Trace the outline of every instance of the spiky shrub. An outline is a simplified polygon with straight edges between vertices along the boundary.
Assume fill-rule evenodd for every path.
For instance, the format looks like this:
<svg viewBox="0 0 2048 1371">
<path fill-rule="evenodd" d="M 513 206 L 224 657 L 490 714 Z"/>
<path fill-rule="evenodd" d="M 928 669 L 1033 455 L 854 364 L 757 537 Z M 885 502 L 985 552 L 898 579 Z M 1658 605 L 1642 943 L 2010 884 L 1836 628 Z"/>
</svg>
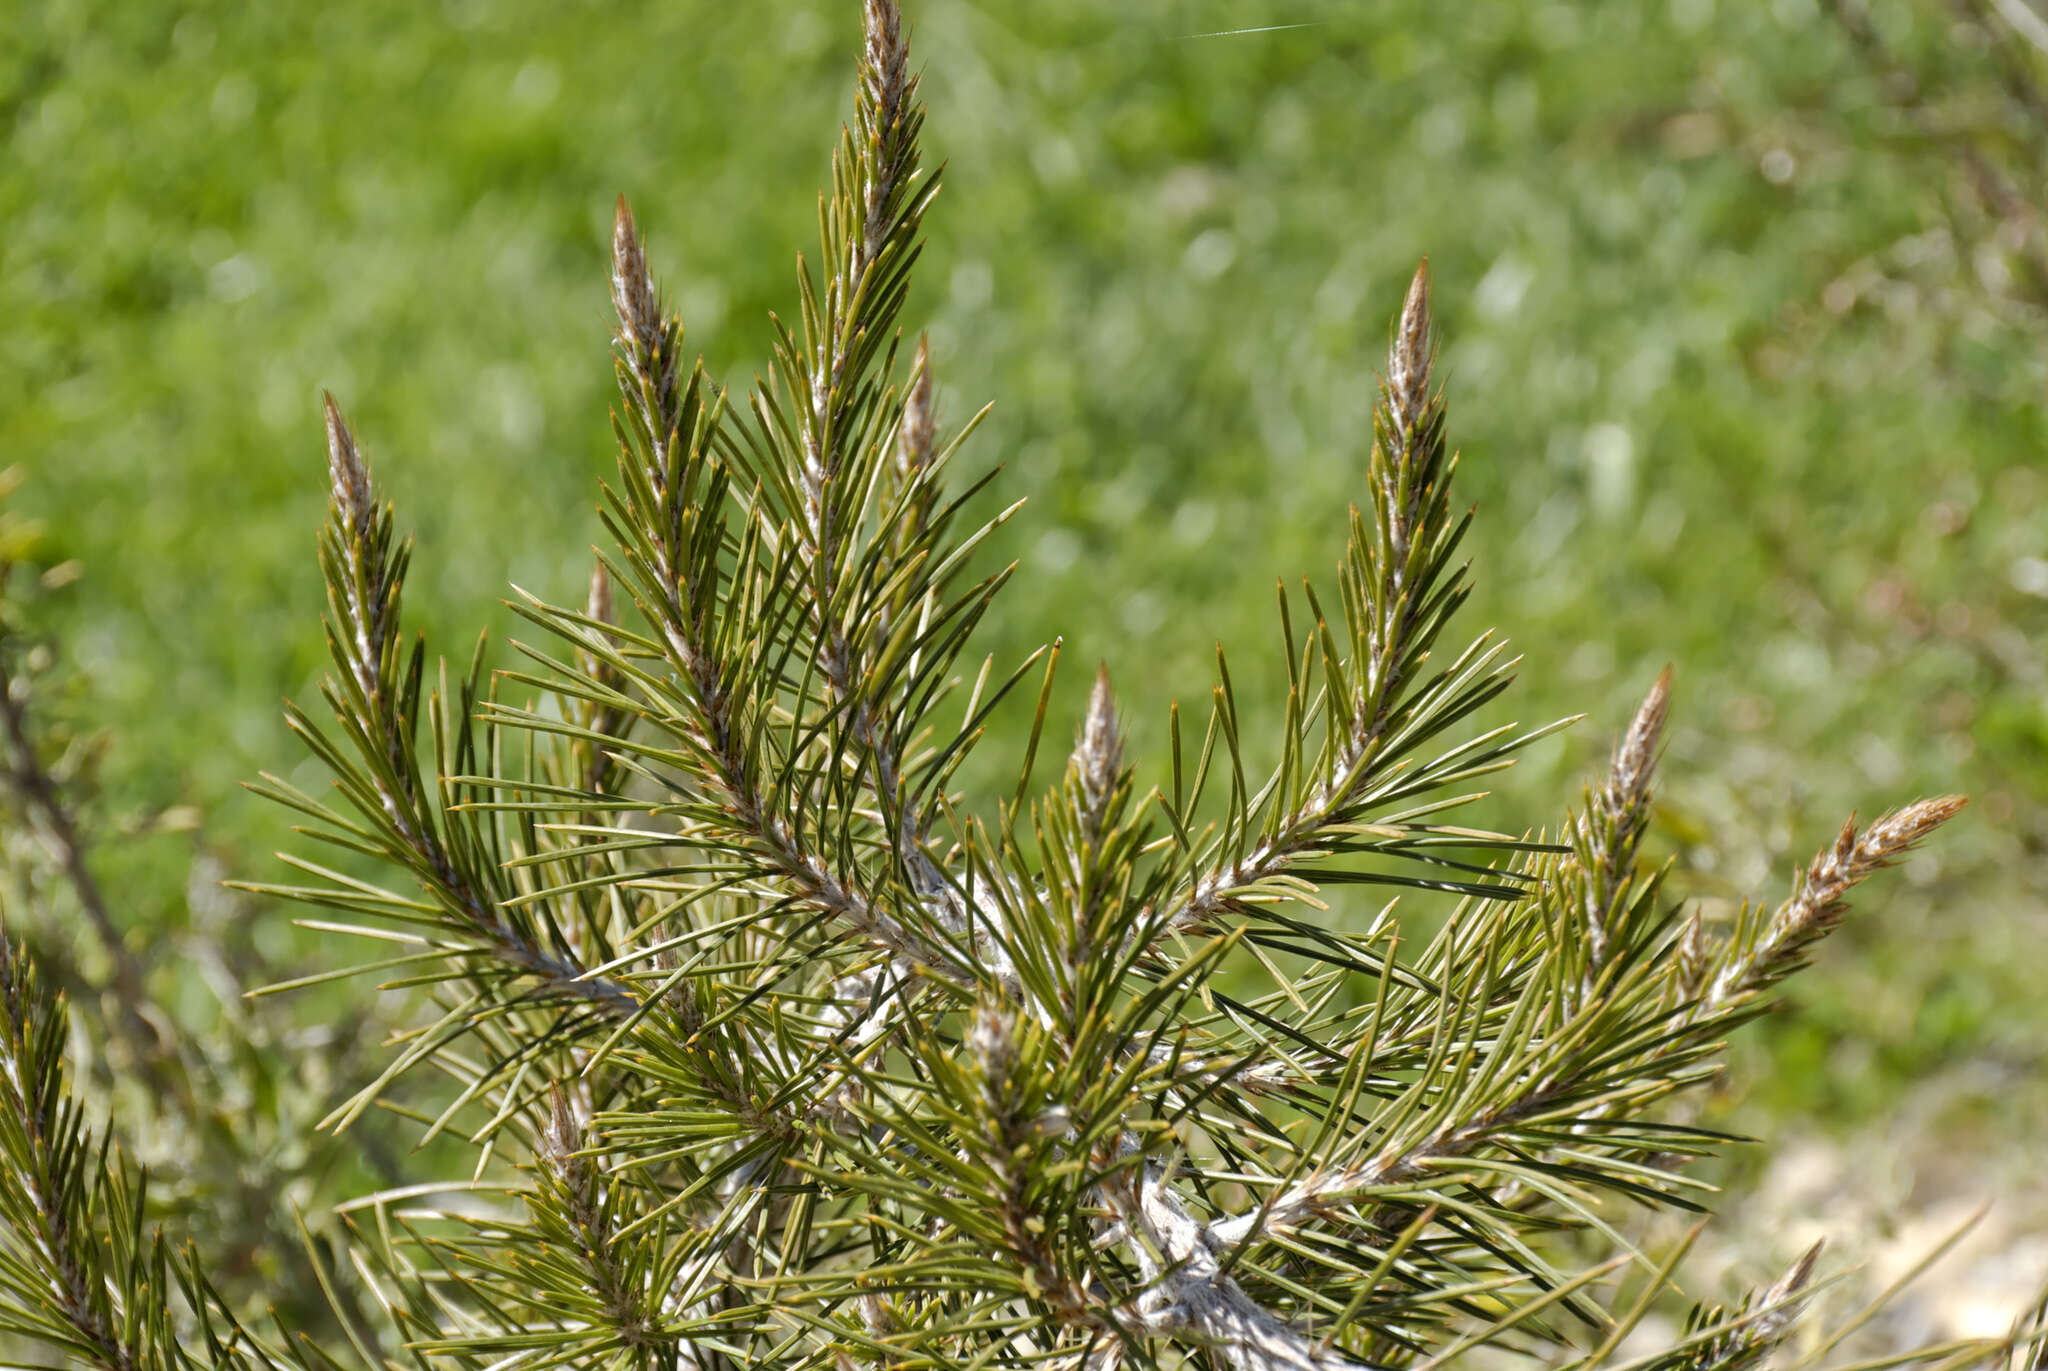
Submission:
<svg viewBox="0 0 2048 1371">
<path fill-rule="evenodd" d="M 1254 777 L 1226 667 L 1199 729 L 1172 718 L 1169 780 L 1140 790 L 1106 676 L 1098 676 L 1063 776 L 1045 788 L 1032 779 L 1057 649 L 1004 675 L 965 654 L 1009 571 L 979 576 L 972 553 L 988 531 L 946 487 L 966 431 L 943 440 L 922 345 L 901 383 L 899 317 L 936 181 L 919 168 L 916 87 L 892 3 L 868 0 L 857 104 L 824 205 L 822 278 L 801 273 L 799 327 L 780 331 L 772 376 L 741 405 L 684 358 L 622 201 L 613 246 L 619 464 L 601 507 L 609 539 L 582 607 L 522 597 L 515 607 L 544 635 L 526 670 L 427 681 L 426 650 L 400 632 L 409 551 L 339 410 L 326 410 L 332 508 L 323 536 L 333 725 L 291 719 L 336 778 L 331 802 L 264 782 L 331 844 L 396 873 L 389 887 L 294 857 L 312 883 L 267 888 L 350 916 L 314 926 L 378 940 L 389 954 L 364 967 L 439 1004 L 331 1122 L 346 1126 L 404 1074 L 438 1069 L 455 1083 L 426 1130 L 475 1144 L 472 1173 L 352 1204 L 355 1244 L 333 1287 L 365 1363 L 470 1366 L 1432 1366 L 1495 1343 L 1579 1369 L 1612 1364 L 1682 1255 L 1586 1262 L 1631 1204 L 1697 1206 L 1688 1164 L 1712 1146 L 1681 1098 L 1715 1071 L 1721 1043 L 1842 917 L 1847 892 L 1950 816 L 1959 800 L 1924 801 L 1839 835 L 1780 902 L 1715 930 L 1671 907 L 1639 860 L 1667 695 L 1660 679 L 1554 844 L 1454 824 L 1468 784 L 1544 732 L 1477 731 L 1470 719 L 1509 685 L 1512 663 L 1491 636 L 1451 636 L 1467 590 L 1423 273 L 1393 327 L 1366 482 L 1333 595 L 1282 595 L 1278 620 L 1290 682 L 1270 775 Z M 5 1323 L 99 1367 L 319 1363 L 328 1354 L 255 1336 L 145 1221 L 137 1184 L 64 1094 L 60 1004 L 13 953 L 0 958 Z M 1683 1339 L 1631 1365 L 1748 1367 L 1786 1336 L 1814 1269 L 1811 1257 L 1734 1310 L 1697 1310 Z M 970 799 L 952 783 L 1000 702 L 1035 680 L 1038 704 L 1014 793 Z M 1962 1361 L 2041 1355 L 2030 1327 L 2004 1341 L 1938 1350 Z M 1376 910 L 1344 887 L 1399 894 Z"/>
</svg>

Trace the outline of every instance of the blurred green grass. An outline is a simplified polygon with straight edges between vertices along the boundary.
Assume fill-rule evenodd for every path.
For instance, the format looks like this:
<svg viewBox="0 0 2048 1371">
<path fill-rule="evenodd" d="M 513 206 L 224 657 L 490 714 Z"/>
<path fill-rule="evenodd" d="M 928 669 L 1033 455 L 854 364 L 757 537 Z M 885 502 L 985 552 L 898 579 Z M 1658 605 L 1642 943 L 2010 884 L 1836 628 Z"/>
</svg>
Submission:
<svg viewBox="0 0 2048 1371">
<path fill-rule="evenodd" d="M 2048 1043 L 2038 979 L 2048 787 L 2041 634 L 2048 625 L 2043 326 L 1996 252 L 1956 229 L 1940 152 L 1902 130 L 1881 83 L 1815 4 L 1126 3 L 911 5 L 935 157 L 948 165 L 910 317 L 929 317 L 944 406 L 955 422 L 994 399 L 967 465 L 1004 464 L 998 499 L 1029 498 L 989 551 L 1023 564 L 985 642 L 1004 662 L 1061 633 L 1070 663 L 1105 659 L 1156 767 L 1168 698 L 1202 699 L 1219 639 L 1253 705 L 1278 703 L 1271 585 L 1332 567 L 1361 474 L 1386 323 L 1419 256 L 1433 263 L 1463 492 L 1479 504 L 1471 628 L 1497 624 L 1526 656 L 1516 717 L 1590 716 L 1505 777 L 1481 815 L 1500 827 L 1553 825 L 1661 663 L 1679 670 L 1660 836 L 1690 897 L 1770 896 L 1847 813 L 1957 789 L 1978 803 L 1879 891 L 1736 1072 L 1765 1116 L 1882 1119 L 1910 1087 L 1939 1091 L 1938 1127 L 2021 1140 L 2048 1123 L 2048 1093 L 2028 1077 Z M 117 807 L 197 806 L 204 849 L 233 872 L 264 874 L 286 823 L 237 788 L 263 768 L 320 783 L 280 724 L 281 698 L 312 699 L 323 657 L 313 545 L 324 485 L 317 394 L 335 391 L 419 542 L 410 613 L 437 649 L 460 658 L 479 624 L 503 635 L 508 581 L 556 599 L 580 594 L 608 450 L 604 244 L 613 196 L 625 191 L 712 373 L 742 383 L 766 360 L 769 310 L 792 308 L 793 253 L 811 248 L 831 133 L 847 104 L 857 8 L 850 0 L 755 3 L 139 4 L 57 0 L 22 11 L 1 46 L 0 459 L 31 468 L 19 505 L 45 522 L 47 557 L 83 562 L 56 623 L 114 734 L 105 781 Z M 184 839 L 103 848 L 136 924 L 183 920 Z M 1964 82 L 1992 59 L 1932 4 L 1883 12 L 1898 41 Z M 1071 719 L 1088 673 L 1070 670 L 1056 702 Z"/>
</svg>

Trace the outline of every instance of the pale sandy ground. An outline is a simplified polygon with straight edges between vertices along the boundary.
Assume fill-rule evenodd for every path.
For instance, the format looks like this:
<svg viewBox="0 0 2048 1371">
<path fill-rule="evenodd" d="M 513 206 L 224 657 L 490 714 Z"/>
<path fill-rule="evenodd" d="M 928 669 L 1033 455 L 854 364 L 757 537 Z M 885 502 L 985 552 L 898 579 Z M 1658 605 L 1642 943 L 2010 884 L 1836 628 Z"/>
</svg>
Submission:
<svg viewBox="0 0 2048 1371">
<path fill-rule="evenodd" d="M 1754 1185 L 1737 1185 L 1719 1199 L 1719 1211 L 1688 1262 L 1687 1295 L 1723 1299 L 1770 1282 L 1818 1239 L 1826 1239 L 1821 1275 L 1853 1268 L 1848 1278 L 1819 1296 L 1788 1351 L 1810 1347 L 1910 1270 L 1982 1209 L 1981 1217 L 1960 1241 L 1825 1361 L 1837 1365 L 1955 1339 L 2002 1336 L 2039 1295 L 2048 1274 L 2048 1145 L 2037 1154 L 1988 1159 L 1880 1138 L 1845 1142 L 1810 1136 L 1781 1139 Z M 1666 1317 L 1645 1324 L 1624 1349 L 1625 1354 L 1649 1353 L 1679 1335 L 1677 1321 Z M 1663 1217 L 1649 1231 L 1647 1247 L 1657 1252 L 1688 1225 Z"/>
</svg>

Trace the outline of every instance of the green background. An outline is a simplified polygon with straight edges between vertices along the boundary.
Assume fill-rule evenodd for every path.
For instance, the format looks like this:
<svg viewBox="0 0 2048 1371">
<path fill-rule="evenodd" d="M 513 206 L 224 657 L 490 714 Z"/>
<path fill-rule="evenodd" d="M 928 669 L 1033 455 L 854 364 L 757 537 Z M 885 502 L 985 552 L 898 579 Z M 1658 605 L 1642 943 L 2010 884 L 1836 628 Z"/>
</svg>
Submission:
<svg viewBox="0 0 2048 1371">
<path fill-rule="evenodd" d="M 909 318 L 928 321 L 945 414 L 955 423 L 994 400 L 962 468 L 1005 467 L 987 509 L 1027 496 L 987 559 L 1022 563 L 983 644 L 1005 664 L 1059 633 L 1071 662 L 1107 661 L 1155 778 L 1168 699 L 1203 700 L 1221 639 L 1252 715 L 1277 706 L 1273 582 L 1331 570 L 1362 476 L 1377 366 L 1408 273 L 1430 257 L 1463 495 L 1478 503 L 1470 629 L 1497 625 L 1526 657 L 1512 718 L 1589 717 L 1532 753 L 1473 817 L 1511 829 L 1555 824 L 1662 663 L 1678 677 L 1657 842 L 1679 862 L 1675 890 L 1708 903 L 1770 897 L 1847 814 L 1956 790 L 1975 802 L 1947 833 L 1875 888 L 1781 1017 L 1747 1042 L 1730 1088 L 1756 1129 L 1880 1130 L 1900 1118 L 1931 1173 L 2014 1175 L 2048 1119 L 2041 959 L 2048 767 L 2041 639 L 2048 613 L 2042 298 L 2024 271 L 2027 242 L 1973 211 L 1955 137 L 2023 163 L 2032 133 L 1997 93 L 2016 39 L 1931 0 L 1876 7 L 1881 33 L 1953 117 L 1933 128 L 1904 114 L 1902 90 L 1811 0 L 1764 3 L 925 3 L 909 7 L 934 160 L 947 165 Z M 325 489 L 318 393 L 335 392 L 418 544 L 410 618 L 457 659 L 481 625 L 503 636 L 508 581 L 558 600 L 581 594 L 609 447 L 605 241 L 615 195 L 632 200 L 658 270 L 713 374 L 740 385 L 766 365 L 770 310 L 793 312 L 794 253 L 813 248 L 832 131 L 849 106 L 854 2 L 107 4 L 54 0 L 16 9 L 0 42 L 0 461 L 27 468 L 16 511 L 42 521 L 41 559 L 84 569 L 45 609 L 107 738 L 103 800 L 115 814 L 190 806 L 195 831 L 103 842 L 96 854 L 143 949 L 200 919 L 213 872 L 270 877 L 287 823 L 237 788 L 261 769 L 321 784 L 281 725 L 282 699 L 312 700 L 324 657 L 313 546 Z M 172 967 L 158 981 L 183 1014 L 206 1015 L 209 998 Z M 285 914 L 249 905 L 258 939 L 289 945 Z M 1072 670 L 1055 701 L 1067 729 L 1089 674 Z"/>
</svg>

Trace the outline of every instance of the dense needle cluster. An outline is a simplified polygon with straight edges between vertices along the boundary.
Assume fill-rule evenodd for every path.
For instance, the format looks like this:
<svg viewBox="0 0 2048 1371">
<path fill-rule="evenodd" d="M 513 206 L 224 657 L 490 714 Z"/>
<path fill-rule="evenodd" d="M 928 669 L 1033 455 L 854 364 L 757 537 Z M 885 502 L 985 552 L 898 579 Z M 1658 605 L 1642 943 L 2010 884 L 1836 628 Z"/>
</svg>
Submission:
<svg viewBox="0 0 2048 1371">
<path fill-rule="evenodd" d="M 1682 1338 L 1645 1356 L 1621 1347 L 1672 1286 L 1679 1252 L 1645 1256 L 1620 1238 L 1631 1206 L 1701 1208 L 1707 1192 L 1687 1166 L 1716 1144 L 1678 1098 L 1715 1074 L 1724 1038 L 1842 917 L 1848 889 L 1927 836 L 1961 801 L 1928 800 L 1841 835 L 1776 911 L 1719 931 L 1671 906 L 1641 856 L 1669 691 L 1661 677 L 1554 843 L 1462 824 L 1474 783 L 1545 733 L 1473 725 L 1515 666 L 1493 636 L 1454 637 L 1468 585 L 1424 271 L 1393 326 L 1360 509 L 1332 589 L 1282 590 L 1276 619 L 1289 687 L 1279 720 L 1244 718 L 1222 655 L 1206 720 L 1174 716 L 1159 787 L 1140 784 L 1107 672 L 1098 674 L 1062 776 L 1037 775 L 1058 647 L 1011 669 L 968 655 L 974 630 L 1012 574 L 975 558 L 993 520 L 968 517 L 989 477 L 954 482 L 967 432 L 941 425 L 927 346 L 902 365 L 903 305 L 937 182 L 920 164 L 918 86 L 893 0 L 867 0 L 855 110 L 770 375 L 742 397 L 687 360 L 623 200 L 613 236 L 618 458 L 587 598 L 561 605 L 520 591 L 523 666 L 434 677 L 400 622 L 409 547 L 341 411 L 328 403 L 328 722 L 290 716 L 336 782 L 325 799 L 265 780 L 345 861 L 288 858 L 308 879 L 261 889 L 339 913 L 309 924 L 381 949 L 365 970 L 435 1006 L 329 1124 L 345 1128 L 403 1077 L 438 1071 L 448 1084 L 422 1135 L 467 1138 L 474 1167 L 351 1203 L 349 1252 L 323 1269 L 351 1348 L 257 1335 L 145 1226 L 138 1189 L 64 1093 L 59 1005 L 12 950 L 0 947 L 0 1286 L 6 1327 L 109 1371 L 180 1365 L 725 1368 L 1218 1366 L 1254 1371 L 1437 1367 L 1491 1344 L 1572 1368 L 1747 1368 L 1784 1342 L 1813 1286 L 1816 1254 L 1734 1309 L 1699 1308 Z M 1027 709 L 1037 703 L 1013 792 L 963 795 L 954 778 L 1005 700 Z M 2038 1328 L 1939 1355 L 2041 1365 Z"/>
</svg>

